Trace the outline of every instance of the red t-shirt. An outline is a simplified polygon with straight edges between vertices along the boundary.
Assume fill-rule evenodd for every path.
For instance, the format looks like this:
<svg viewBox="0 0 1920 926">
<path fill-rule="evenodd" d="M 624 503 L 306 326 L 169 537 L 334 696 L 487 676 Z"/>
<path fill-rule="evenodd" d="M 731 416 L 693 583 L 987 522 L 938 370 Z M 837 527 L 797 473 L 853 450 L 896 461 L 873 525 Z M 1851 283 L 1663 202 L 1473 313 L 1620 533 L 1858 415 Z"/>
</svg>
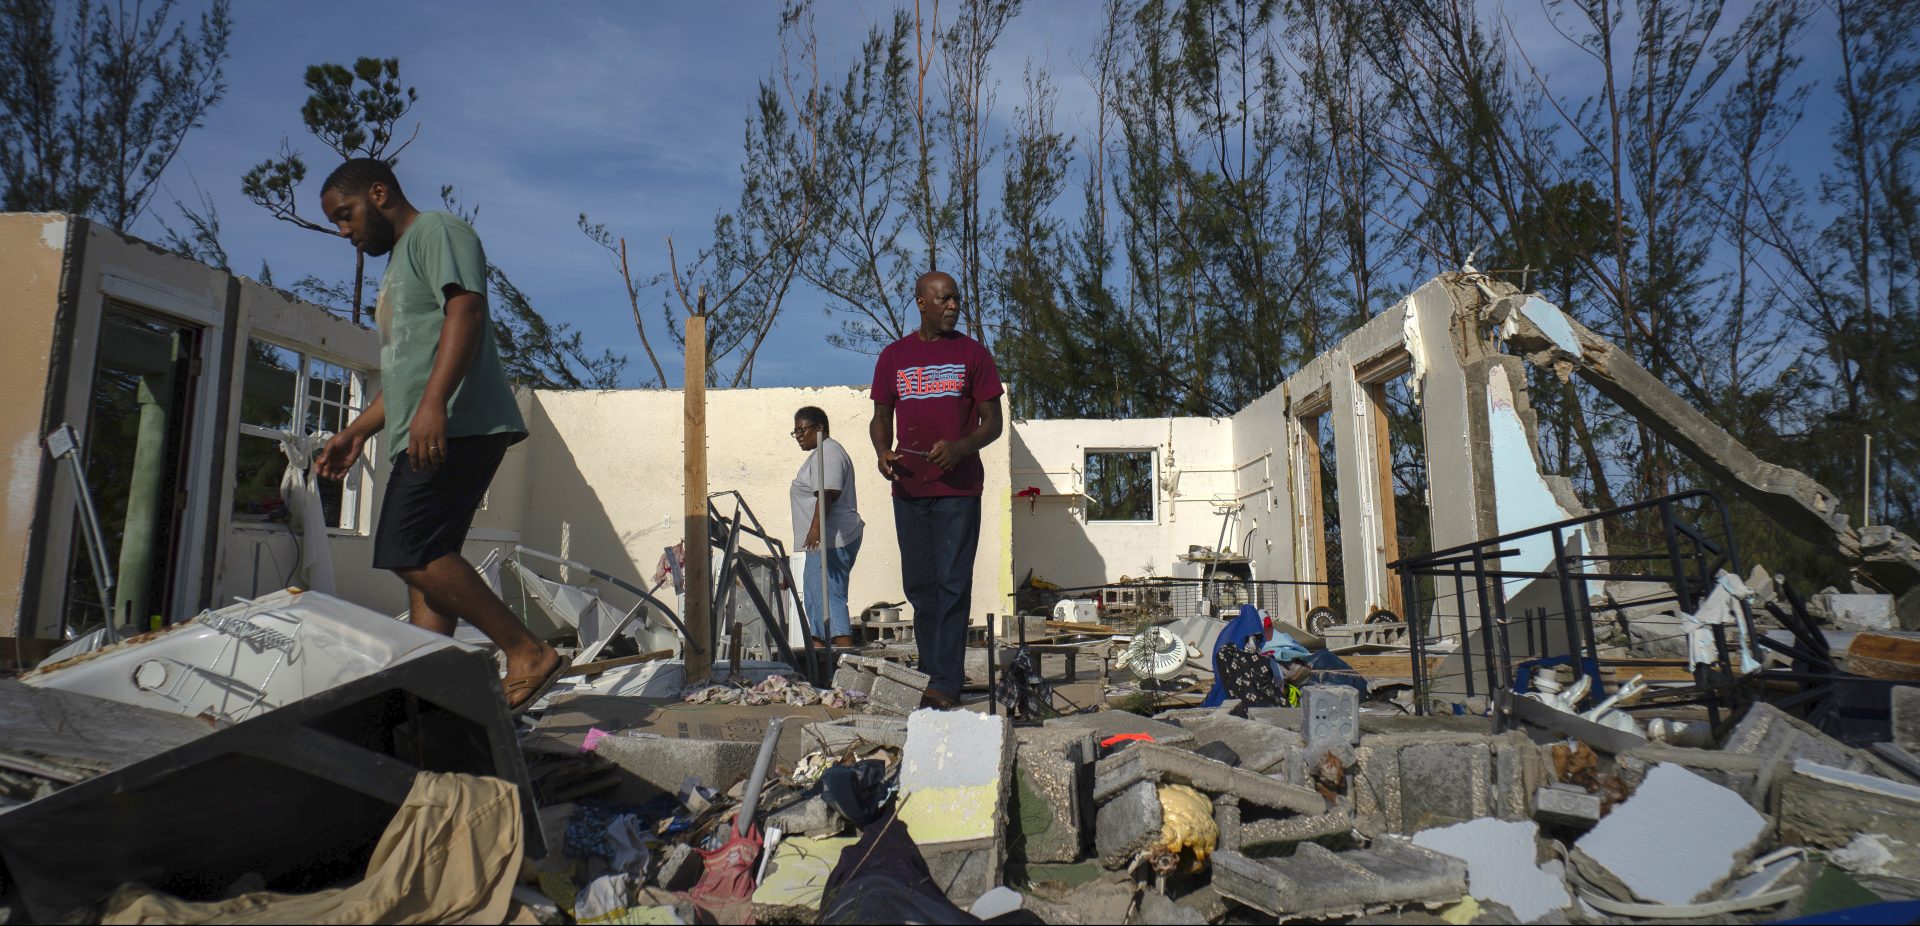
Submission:
<svg viewBox="0 0 1920 926">
<path fill-rule="evenodd" d="M 977 496 L 983 493 L 984 470 L 977 454 L 971 455 L 953 471 L 942 471 L 924 457 L 938 440 L 960 440 L 979 427 L 979 406 L 1005 393 L 992 356 L 982 344 L 958 332 L 928 343 L 916 331 L 884 348 L 876 362 L 871 399 L 894 409 L 896 448 L 900 453 L 892 493 L 898 497 Z"/>
</svg>

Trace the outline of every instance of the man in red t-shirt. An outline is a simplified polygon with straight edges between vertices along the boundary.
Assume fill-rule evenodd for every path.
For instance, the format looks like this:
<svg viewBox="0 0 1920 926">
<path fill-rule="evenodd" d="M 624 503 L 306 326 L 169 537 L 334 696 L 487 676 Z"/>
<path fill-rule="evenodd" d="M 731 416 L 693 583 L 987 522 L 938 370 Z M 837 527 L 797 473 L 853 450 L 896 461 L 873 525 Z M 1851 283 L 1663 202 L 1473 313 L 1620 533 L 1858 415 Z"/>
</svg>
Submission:
<svg viewBox="0 0 1920 926">
<path fill-rule="evenodd" d="M 964 678 L 965 643 L 970 617 L 971 580 L 980 524 L 984 470 L 977 453 L 1001 435 L 1003 422 L 1000 398 L 1004 391 L 993 359 L 983 344 L 955 331 L 959 308 L 957 283 L 946 273 L 932 272 L 920 276 L 914 292 L 921 319 L 918 330 L 884 348 L 876 362 L 871 397 L 875 404 L 870 433 L 881 473 L 893 483 L 893 503 L 905 593 L 912 607 L 921 669 L 932 678 L 922 706 L 956 707 Z"/>
</svg>

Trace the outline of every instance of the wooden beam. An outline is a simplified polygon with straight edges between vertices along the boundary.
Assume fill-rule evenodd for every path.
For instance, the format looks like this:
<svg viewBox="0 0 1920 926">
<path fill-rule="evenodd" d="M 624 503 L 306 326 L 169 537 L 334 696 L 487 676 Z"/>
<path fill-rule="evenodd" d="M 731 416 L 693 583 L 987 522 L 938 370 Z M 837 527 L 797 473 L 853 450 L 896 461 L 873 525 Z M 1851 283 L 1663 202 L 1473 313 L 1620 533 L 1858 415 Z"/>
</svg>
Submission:
<svg viewBox="0 0 1920 926">
<path fill-rule="evenodd" d="M 1372 426 L 1375 460 L 1376 479 L 1374 491 L 1376 495 L 1375 516 L 1379 520 L 1382 544 L 1377 551 L 1382 563 L 1390 563 L 1400 559 L 1392 447 L 1385 382 L 1371 382 L 1363 386 L 1368 397 L 1367 415 Z M 1406 615 L 1403 588 L 1393 575 L 1387 573 L 1385 606 L 1403 620 Z"/>
<path fill-rule="evenodd" d="M 1324 498 L 1322 452 L 1319 440 L 1319 415 L 1297 419 L 1303 435 L 1300 464 L 1304 470 L 1306 498 L 1302 500 L 1309 514 L 1310 522 L 1307 526 L 1307 536 L 1296 541 L 1303 540 L 1309 544 L 1310 555 L 1308 580 L 1322 584 L 1328 580 L 1328 558 Z M 1308 611 L 1330 603 L 1330 590 L 1325 584 L 1308 585 Z"/>
<path fill-rule="evenodd" d="M 709 534 L 705 389 L 707 348 L 704 292 L 700 293 L 699 310 L 685 321 L 684 424 L 684 542 L 685 624 L 689 639 L 685 651 L 685 677 L 688 684 L 700 684 L 712 680 L 711 547 Z"/>
<path fill-rule="evenodd" d="M 632 665 L 671 657 L 674 653 L 670 648 L 636 655 L 612 658 L 574 665 L 561 677 L 566 678 L 590 676 L 609 669 Z"/>
</svg>

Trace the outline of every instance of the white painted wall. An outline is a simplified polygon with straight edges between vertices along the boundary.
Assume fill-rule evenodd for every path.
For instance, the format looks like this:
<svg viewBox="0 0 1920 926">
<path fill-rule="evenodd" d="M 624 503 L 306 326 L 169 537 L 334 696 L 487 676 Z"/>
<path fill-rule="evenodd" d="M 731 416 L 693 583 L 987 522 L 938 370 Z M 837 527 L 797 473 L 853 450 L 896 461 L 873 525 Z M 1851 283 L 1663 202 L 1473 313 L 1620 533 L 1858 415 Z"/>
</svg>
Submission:
<svg viewBox="0 0 1920 926">
<path fill-rule="evenodd" d="M 1032 570 L 1036 576 L 1066 587 L 1102 584 L 1125 576 L 1176 575 L 1176 556 L 1191 545 L 1218 546 L 1222 519 L 1214 513 L 1215 500 L 1231 500 L 1238 492 L 1233 476 L 1236 463 L 1232 421 L 1218 418 L 1159 418 L 1126 420 L 1033 420 L 1014 423 L 1010 480 L 1015 493 L 1033 485 L 1044 494 L 1034 504 L 1016 498 L 1013 513 L 1013 561 L 1015 582 Z M 1153 450 L 1156 455 L 1156 519 L 1151 522 L 1087 522 L 1084 504 L 1084 454 L 1089 450 L 1133 450 Z M 1242 521 L 1231 544 L 1237 548 L 1250 525 Z"/>
<path fill-rule="evenodd" d="M 526 492 L 520 530 L 525 545 L 580 561 L 646 587 L 664 548 L 679 542 L 683 532 L 683 394 L 677 390 L 622 390 L 618 391 L 537 391 L 527 418 L 534 437 L 526 444 Z M 739 490 L 763 525 L 792 547 L 788 492 L 793 477 L 807 457 L 790 436 L 795 410 L 811 404 L 827 411 L 833 437 L 846 446 L 855 463 L 858 502 L 866 526 L 849 593 L 850 606 L 857 610 L 877 601 L 901 602 L 900 556 L 893 525 L 890 486 L 878 472 L 867 434 L 873 404 L 862 387 L 708 390 L 708 479 L 710 491 Z M 977 618 L 1006 611 L 1012 587 L 1008 509 L 1008 438 L 1004 436 L 982 452 L 986 475 L 981 534 L 974 576 L 973 612 Z"/>
<path fill-rule="evenodd" d="M 1285 387 L 1276 387 L 1235 414 L 1231 420 L 1236 492 L 1245 506 L 1242 512 L 1243 531 L 1256 528 L 1247 547 L 1257 579 L 1292 580 L 1298 578 L 1294 555 L 1294 525 Z M 1296 612 L 1280 615 L 1290 620 L 1305 615 L 1305 589 L 1286 599 Z"/>
</svg>

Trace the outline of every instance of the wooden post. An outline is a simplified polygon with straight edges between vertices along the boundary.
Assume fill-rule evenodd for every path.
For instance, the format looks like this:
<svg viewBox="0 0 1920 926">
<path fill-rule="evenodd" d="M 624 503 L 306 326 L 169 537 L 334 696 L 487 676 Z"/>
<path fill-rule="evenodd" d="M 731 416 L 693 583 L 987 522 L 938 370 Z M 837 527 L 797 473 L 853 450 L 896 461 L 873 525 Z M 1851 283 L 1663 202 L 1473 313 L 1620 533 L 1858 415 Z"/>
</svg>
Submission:
<svg viewBox="0 0 1920 926">
<path fill-rule="evenodd" d="M 707 453 L 705 417 L 706 335 L 704 291 L 700 292 L 698 311 L 686 320 L 684 391 L 684 474 L 685 610 L 684 621 L 689 638 L 685 653 L 685 677 L 688 685 L 709 682 L 712 673 L 711 550 L 707 509 Z"/>
</svg>

